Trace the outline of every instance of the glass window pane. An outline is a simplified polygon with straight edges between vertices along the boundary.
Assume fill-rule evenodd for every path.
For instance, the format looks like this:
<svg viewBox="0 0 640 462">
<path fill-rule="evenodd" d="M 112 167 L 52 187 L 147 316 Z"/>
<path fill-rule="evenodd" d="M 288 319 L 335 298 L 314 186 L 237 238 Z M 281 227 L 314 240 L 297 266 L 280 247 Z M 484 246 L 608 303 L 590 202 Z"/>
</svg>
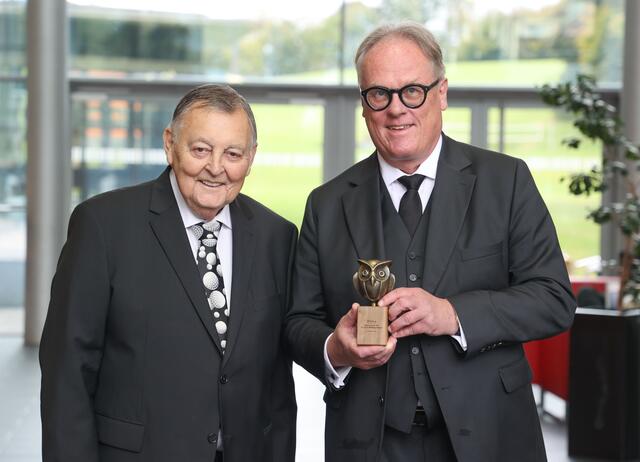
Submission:
<svg viewBox="0 0 640 462">
<path fill-rule="evenodd" d="M 425 24 L 434 34 L 442 46 L 447 72 L 451 85 L 532 86 L 569 78 L 579 72 L 594 74 L 601 83 L 619 85 L 621 81 L 624 20 L 624 0 L 593 0 L 574 2 L 559 0 L 521 0 L 501 1 L 469 0 L 444 2 L 437 0 L 346 0 L 346 28 L 345 43 L 346 83 L 356 83 L 351 63 L 360 42 L 375 26 L 388 21 L 412 19 Z"/>
<path fill-rule="evenodd" d="M 505 132 L 503 152 L 524 159 L 531 170 L 540 191 L 554 220 L 562 249 L 569 258 L 577 273 L 586 273 L 590 271 L 587 258 L 599 255 L 600 227 L 585 219 L 588 210 L 597 207 L 600 199 L 599 195 L 594 195 L 588 198 L 572 196 L 568 191 L 567 182 L 560 182 L 563 177 L 576 172 L 586 170 L 600 163 L 601 153 L 600 146 L 586 143 L 578 150 L 571 150 L 561 145 L 561 139 L 576 133 L 571 123 L 562 113 L 547 109 L 529 109 L 507 108 L 504 115 Z M 499 109 L 492 109 L 489 114 L 490 122 L 489 142 L 490 149 L 500 150 L 499 129 Z"/>
<path fill-rule="evenodd" d="M 362 108 L 359 104 L 356 108 L 355 115 L 356 120 L 355 125 L 356 134 L 355 135 L 355 162 L 359 161 L 367 157 L 373 153 L 375 149 L 368 132 L 364 118 L 362 116 Z"/>
<path fill-rule="evenodd" d="M 25 16 L 26 4 L 26 0 L 0 0 L 0 76 L 22 76 L 26 75 L 26 20 Z"/>
<path fill-rule="evenodd" d="M 26 254 L 26 116 L 27 94 L 24 82 L 0 82 L 0 309 L 10 307 L 22 307 L 24 303 L 24 269 Z"/>
<path fill-rule="evenodd" d="M 174 78 L 178 76 L 217 81 L 240 82 L 249 81 L 338 83 L 340 16 L 341 0 L 331 0 L 320 2 L 261 1 L 227 2 L 222 9 L 220 3 L 191 0 L 156 2 L 141 0 L 69 0 L 72 75 L 81 75 L 118 77 L 131 76 L 150 78 Z"/>
<path fill-rule="evenodd" d="M 322 161 L 324 108 L 319 105 L 287 104 L 252 104 L 258 130 L 258 149 L 251 172 L 245 183 L 242 191 L 275 211 L 300 227 L 308 194 L 322 182 Z"/>
<path fill-rule="evenodd" d="M 469 143 L 471 138 L 471 109 L 464 107 L 448 107 L 443 113 L 443 132 L 448 136 L 460 142 Z"/>
<path fill-rule="evenodd" d="M 172 99 L 143 99 L 137 98 L 127 99 L 115 96 L 75 94 L 73 98 L 72 111 L 72 164 L 74 181 L 72 195 L 73 206 L 85 199 L 101 192 L 142 182 L 157 177 L 167 165 L 162 143 L 162 132 L 170 120 L 176 102 Z"/>
<path fill-rule="evenodd" d="M 128 99 L 117 97 L 76 94 L 73 103 L 73 137 L 72 158 L 74 173 L 73 205 L 87 198 L 105 191 L 146 181 L 157 177 L 167 165 L 162 143 L 162 132 L 170 120 L 176 101 L 170 98 Z M 242 191 L 260 201 L 297 225 L 301 224 L 306 198 L 309 192 L 321 182 L 322 171 L 323 109 L 321 105 L 288 105 L 252 104 L 258 127 L 259 146 L 252 170 Z"/>
</svg>

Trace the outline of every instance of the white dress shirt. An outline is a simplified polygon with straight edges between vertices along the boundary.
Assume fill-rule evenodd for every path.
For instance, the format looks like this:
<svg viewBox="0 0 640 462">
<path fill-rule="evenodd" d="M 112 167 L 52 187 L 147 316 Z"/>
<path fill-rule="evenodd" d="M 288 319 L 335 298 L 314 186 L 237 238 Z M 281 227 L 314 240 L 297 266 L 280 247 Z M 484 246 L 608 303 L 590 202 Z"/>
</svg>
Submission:
<svg viewBox="0 0 640 462">
<path fill-rule="evenodd" d="M 422 205 L 423 213 L 433 192 L 435 184 L 438 163 L 441 151 L 442 143 L 442 134 L 439 139 L 434 149 L 422 164 L 417 169 L 413 174 L 421 174 L 425 176 L 418 190 Z M 379 153 L 377 155 L 382 179 L 388 191 L 395 209 L 398 211 L 400 202 L 403 196 L 406 191 L 406 187 L 397 180 L 407 174 L 401 170 L 388 164 Z M 326 339 L 324 347 L 325 373 L 327 378 L 334 387 L 339 388 L 344 387 L 344 382 L 352 367 L 346 366 L 335 369 L 330 363 L 327 351 L 327 343 L 332 334 Z M 462 330 L 460 323 L 458 321 L 460 335 L 456 335 L 450 336 L 458 342 L 463 350 L 466 351 L 467 347 L 466 339 Z"/>
<path fill-rule="evenodd" d="M 213 218 L 222 224 L 217 241 L 217 250 L 222 268 L 226 299 L 229 310 L 231 310 L 232 264 L 233 247 L 232 242 L 232 223 L 228 204 Z M 179 189 L 173 170 L 170 173 L 170 180 L 174 195 L 176 199 L 186 234 L 190 243 L 194 261 L 197 261 L 198 240 L 193 233 L 188 229 L 194 225 L 204 221 L 194 214 L 188 206 Z"/>
<path fill-rule="evenodd" d="M 221 223 L 221 228 L 217 239 L 217 243 L 216 247 L 222 268 L 225 291 L 225 295 L 229 312 L 231 311 L 232 265 L 232 223 L 229 209 L 229 205 L 225 205 L 218 213 L 214 219 Z M 189 228 L 194 225 L 204 221 L 194 214 L 188 206 L 178 186 L 174 171 L 172 169 L 169 174 L 171 185 L 179 210 L 188 240 L 190 244 L 194 260 L 197 266 L 197 260 L 198 240 Z M 218 431 L 217 449 L 222 451 L 222 437 L 221 430 Z"/>
</svg>

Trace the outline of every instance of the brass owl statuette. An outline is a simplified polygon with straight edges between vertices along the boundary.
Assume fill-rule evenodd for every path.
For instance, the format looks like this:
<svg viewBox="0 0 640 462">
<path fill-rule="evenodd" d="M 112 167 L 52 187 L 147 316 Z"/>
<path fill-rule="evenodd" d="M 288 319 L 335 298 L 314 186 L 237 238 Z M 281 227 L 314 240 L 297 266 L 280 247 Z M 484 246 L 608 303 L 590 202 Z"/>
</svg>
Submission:
<svg viewBox="0 0 640 462">
<path fill-rule="evenodd" d="M 358 270 L 353 276 L 353 283 L 356 290 L 361 296 L 371 302 L 373 306 L 362 306 L 358 308 L 357 331 L 357 345 L 386 345 L 388 338 L 388 308 L 376 306 L 378 301 L 395 287 L 395 277 L 390 271 L 392 260 L 383 261 L 358 259 L 359 266 Z"/>
</svg>

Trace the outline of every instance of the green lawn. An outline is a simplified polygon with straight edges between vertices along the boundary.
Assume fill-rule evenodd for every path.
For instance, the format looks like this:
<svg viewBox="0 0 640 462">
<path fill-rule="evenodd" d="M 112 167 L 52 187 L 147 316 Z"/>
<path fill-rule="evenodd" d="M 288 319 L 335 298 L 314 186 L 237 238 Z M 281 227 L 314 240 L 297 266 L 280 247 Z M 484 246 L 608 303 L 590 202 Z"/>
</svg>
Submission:
<svg viewBox="0 0 640 462">
<path fill-rule="evenodd" d="M 242 191 L 257 199 L 300 227 L 306 199 L 311 190 L 322 183 L 322 132 L 324 109 L 319 105 L 277 105 L 256 104 L 252 105 L 258 129 L 258 139 L 259 145 L 254 165 Z M 270 165 L 262 160 L 273 153 L 290 155 L 291 165 Z M 296 165 L 296 158 L 304 160 L 315 160 L 316 165 Z"/>
</svg>

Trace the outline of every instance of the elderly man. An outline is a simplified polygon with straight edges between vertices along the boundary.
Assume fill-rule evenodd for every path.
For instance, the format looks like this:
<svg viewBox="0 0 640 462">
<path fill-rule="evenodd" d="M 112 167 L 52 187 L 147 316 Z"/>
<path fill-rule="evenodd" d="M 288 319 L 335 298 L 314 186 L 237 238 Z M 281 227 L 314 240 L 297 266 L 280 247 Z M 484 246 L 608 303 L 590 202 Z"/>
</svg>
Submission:
<svg viewBox="0 0 640 462">
<path fill-rule="evenodd" d="M 296 227 L 240 192 L 255 155 L 257 139 L 254 116 L 246 100 L 228 86 L 204 85 L 191 90 L 177 105 L 170 125 L 163 134 L 169 167 L 154 181 L 97 196 L 77 206 L 70 220 L 68 239 L 63 249 L 52 285 L 51 301 L 41 344 L 43 448 L 43 461 L 88 462 L 203 462 L 294 461 L 296 407 L 290 361 L 281 347 L 281 328 L 289 300 L 289 285 L 297 232 Z"/>
<path fill-rule="evenodd" d="M 293 347 L 294 359 L 326 383 L 326 461 L 439 461 L 482 462 L 544 461 L 546 456 L 530 382 L 531 374 L 521 343 L 557 334 L 571 326 L 575 305 L 553 224 L 524 161 L 454 141 L 442 133 L 442 113 L 447 107 L 447 84 L 441 51 L 433 36 L 418 23 L 404 23 L 379 27 L 362 41 L 355 58 L 361 92 L 363 115 L 377 152 L 311 193 L 307 203 L 294 270 L 293 306 L 287 318 L 286 337 Z M 397 288 L 379 300 L 389 311 L 389 340 L 385 346 L 358 346 L 355 335 L 358 303 L 369 305 L 351 286 L 358 259 L 391 260 Z"/>
</svg>

